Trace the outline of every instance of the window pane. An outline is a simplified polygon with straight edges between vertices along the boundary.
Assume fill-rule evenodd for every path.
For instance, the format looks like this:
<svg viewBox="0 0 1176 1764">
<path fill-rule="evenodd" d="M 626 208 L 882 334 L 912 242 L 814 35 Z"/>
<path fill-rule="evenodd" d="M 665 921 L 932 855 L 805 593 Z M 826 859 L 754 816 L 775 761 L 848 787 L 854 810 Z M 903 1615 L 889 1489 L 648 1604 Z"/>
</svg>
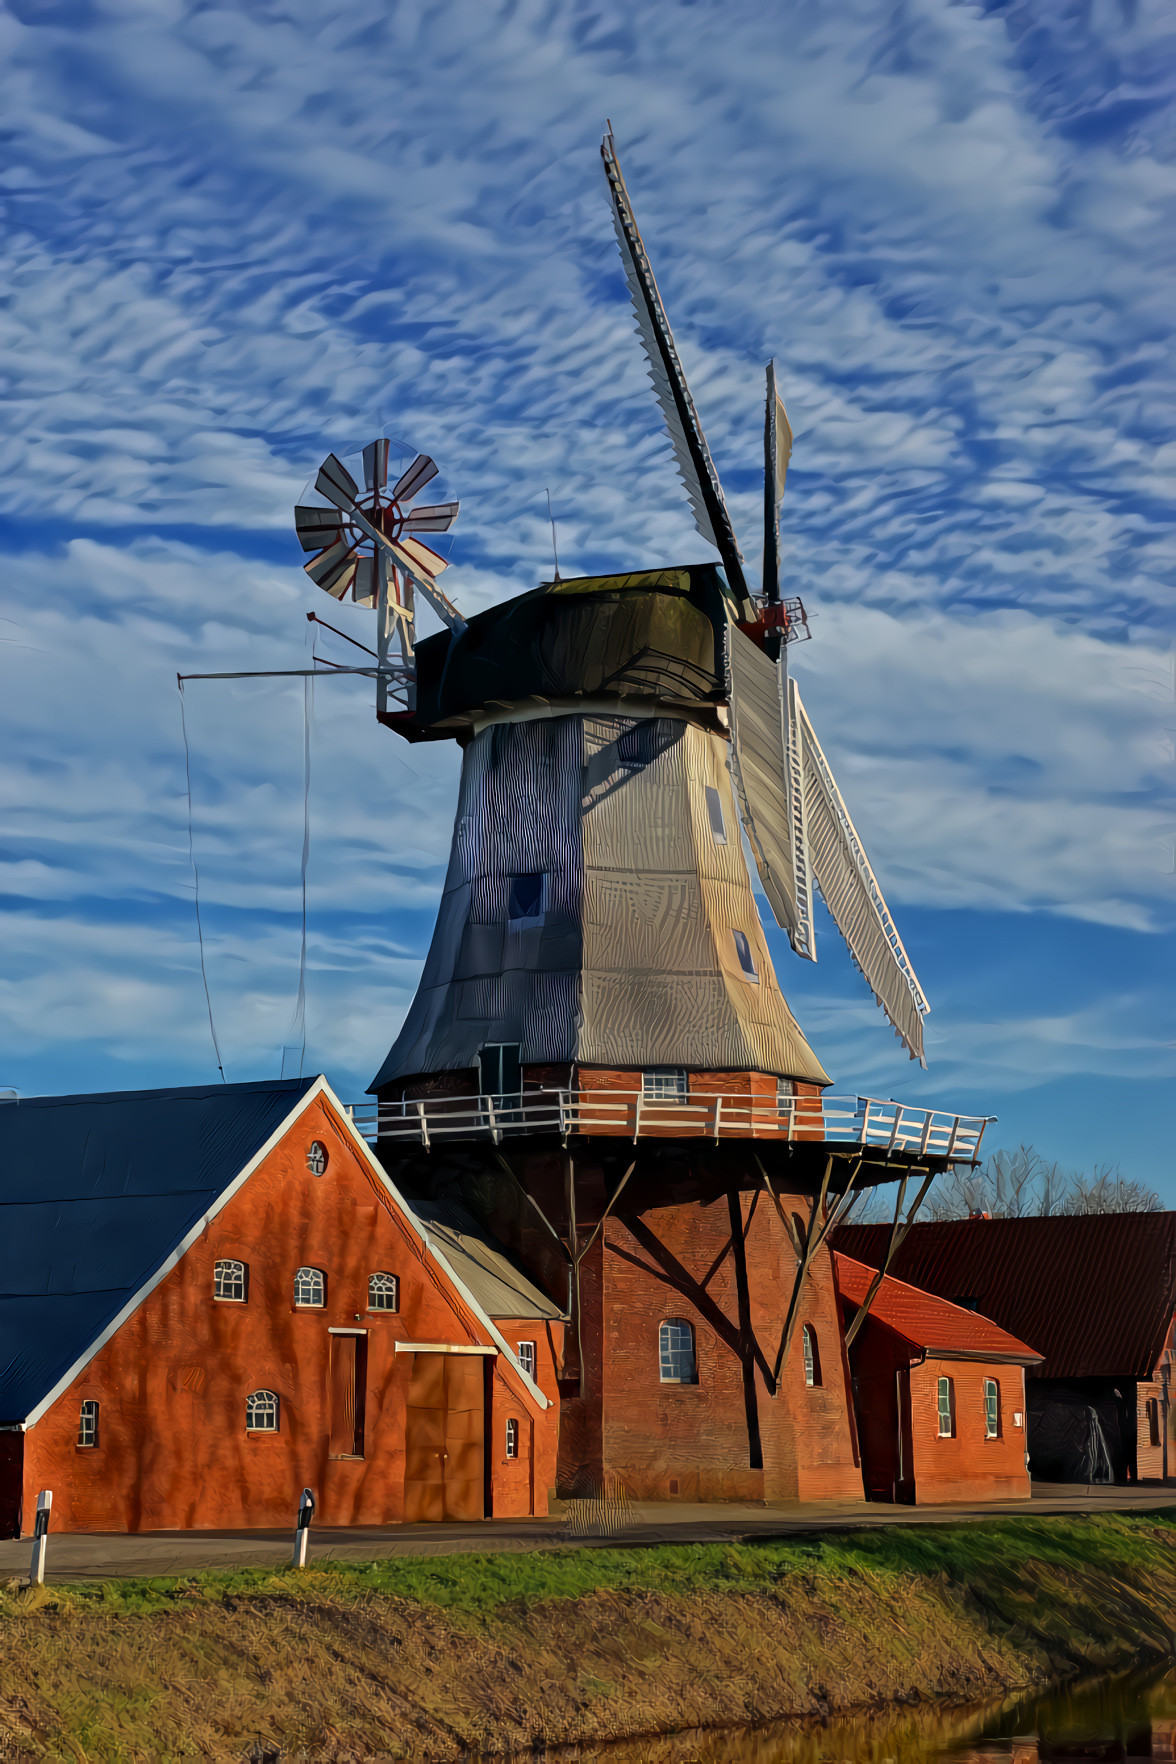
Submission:
<svg viewBox="0 0 1176 1764">
<path fill-rule="evenodd" d="M 721 845 L 727 845 L 727 836 L 722 801 L 718 789 L 712 786 L 705 786 L 705 794 L 708 816 L 714 843 Z"/>
<path fill-rule="evenodd" d="M 938 1408 L 939 1430 L 940 1436 L 951 1436 L 952 1430 L 951 1379 L 942 1376 L 938 1381 Z"/>
<path fill-rule="evenodd" d="M 516 1420 L 511 1419 L 506 1422 L 506 1458 L 511 1459 L 517 1458 L 518 1452 L 518 1424 Z"/>
<path fill-rule="evenodd" d="M 533 1378 L 535 1373 L 536 1345 L 533 1341 L 523 1341 L 518 1344 L 518 1357 L 519 1363 L 523 1370 Z"/>
<path fill-rule="evenodd" d="M 986 1430 L 988 1437 L 996 1437 L 999 1430 L 999 1389 L 997 1383 L 992 1380 L 985 1380 L 985 1391 Z"/>
<path fill-rule="evenodd" d="M 398 1310 L 398 1280 L 396 1276 L 383 1272 L 377 1272 L 369 1278 L 369 1309 L 375 1310 L 394 1311 Z"/>
<path fill-rule="evenodd" d="M 643 1072 L 643 1096 L 646 1101 L 677 1103 L 688 1101 L 688 1076 L 685 1069 L 672 1068 L 656 1068 Z"/>
<path fill-rule="evenodd" d="M 276 1431 L 278 1427 L 278 1396 L 271 1390 L 260 1390 L 252 1393 L 247 1397 L 246 1410 L 246 1428 L 253 1431 Z"/>
<path fill-rule="evenodd" d="M 508 904 L 508 920 L 515 920 L 539 917 L 543 913 L 544 874 L 530 874 L 512 878 L 510 882 Z"/>
<path fill-rule="evenodd" d="M 738 958 L 742 972 L 748 979 L 759 980 L 749 940 L 745 933 L 739 930 L 733 930 L 733 937 Z"/>
<path fill-rule="evenodd" d="M 228 1259 L 217 1261 L 214 1266 L 214 1296 L 218 1299 L 243 1302 L 245 1298 L 245 1265 L 239 1261 Z"/>
<path fill-rule="evenodd" d="M 325 1303 L 325 1280 L 322 1270 L 310 1267 L 302 1267 L 297 1270 L 295 1278 L 294 1301 L 296 1305 L 321 1306 Z"/>
<path fill-rule="evenodd" d="M 694 1347 L 694 1332 L 689 1324 L 681 1320 L 673 1319 L 663 1322 L 660 1328 L 660 1374 L 662 1382 L 681 1383 L 696 1383 L 696 1365 Z"/>
<path fill-rule="evenodd" d="M 99 1403 L 94 1400 L 87 1400 L 82 1402 L 80 1410 L 78 1439 L 77 1443 L 79 1447 L 92 1447 L 98 1444 L 98 1425 Z"/>
</svg>

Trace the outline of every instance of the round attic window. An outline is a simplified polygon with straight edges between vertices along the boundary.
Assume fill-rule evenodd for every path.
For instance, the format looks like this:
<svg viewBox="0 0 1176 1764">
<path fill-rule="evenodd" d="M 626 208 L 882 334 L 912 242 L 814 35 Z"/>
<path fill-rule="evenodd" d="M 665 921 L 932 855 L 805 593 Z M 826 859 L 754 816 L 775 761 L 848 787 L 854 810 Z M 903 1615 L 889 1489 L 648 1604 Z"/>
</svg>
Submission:
<svg viewBox="0 0 1176 1764">
<path fill-rule="evenodd" d="M 312 1174 L 317 1177 L 324 1175 L 329 1161 L 327 1149 L 322 1142 L 314 1141 L 307 1150 L 307 1167 Z"/>
</svg>

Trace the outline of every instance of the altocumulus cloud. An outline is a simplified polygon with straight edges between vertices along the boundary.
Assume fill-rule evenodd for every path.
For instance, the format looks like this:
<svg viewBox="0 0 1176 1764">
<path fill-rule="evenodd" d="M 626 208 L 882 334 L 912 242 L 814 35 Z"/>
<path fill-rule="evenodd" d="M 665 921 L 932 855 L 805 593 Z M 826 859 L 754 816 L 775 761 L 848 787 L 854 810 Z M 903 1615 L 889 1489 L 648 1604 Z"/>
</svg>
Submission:
<svg viewBox="0 0 1176 1764">
<path fill-rule="evenodd" d="M 743 4 L 292 4 L 216 6 L 13 0 L 0 23 L 0 97 L 6 121 L 0 507 L 7 554 L 0 627 L 5 963 L 0 1079 L 34 1089 L 203 1077 L 211 1067 L 193 937 L 176 670 L 303 665 L 315 592 L 300 573 L 289 508 L 324 451 L 386 429 L 436 453 L 464 509 L 453 543 L 452 592 L 472 608 L 532 585 L 549 565 L 544 485 L 554 489 L 564 572 L 701 558 L 634 342 L 595 156 L 602 117 L 611 115 L 697 400 L 749 554 L 756 553 L 761 365 L 775 355 L 797 438 L 786 503 L 787 577 L 818 617 L 797 673 L 933 997 L 931 1086 L 952 1083 L 990 1104 L 1085 1074 L 1159 1086 L 1167 1069 L 1161 960 L 1171 916 L 1171 352 L 1165 268 L 1173 196 L 1172 47 L 1159 5 Z M 367 1081 L 415 984 L 446 857 L 455 755 L 402 747 L 374 729 L 364 686 L 319 689 L 314 738 L 310 1056 L 348 1087 Z M 272 1071 L 289 1036 L 298 954 L 302 696 L 295 686 L 190 687 L 193 782 L 214 1002 L 232 1076 Z M 815 974 L 779 956 L 785 982 L 843 1084 L 910 1092 L 912 1079 L 830 941 Z M 1157 1168 L 1118 1105 L 1119 1137 L 1097 1145 Z M 339 611 L 362 640 L 367 616 Z"/>
</svg>

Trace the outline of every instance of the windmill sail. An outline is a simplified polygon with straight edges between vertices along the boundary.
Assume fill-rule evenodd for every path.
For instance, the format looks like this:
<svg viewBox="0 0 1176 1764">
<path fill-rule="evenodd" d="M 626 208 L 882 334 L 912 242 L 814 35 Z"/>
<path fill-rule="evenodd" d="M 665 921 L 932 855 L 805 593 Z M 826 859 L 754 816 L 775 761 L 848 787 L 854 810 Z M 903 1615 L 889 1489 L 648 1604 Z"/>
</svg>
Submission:
<svg viewBox="0 0 1176 1764">
<path fill-rule="evenodd" d="M 782 674 L 775 663 L 731 622 L 727 627 L 727 685 L 731 724 L 731 760 L 739 807 L 763 888 L 778 924 L 788 932 L 795 948 L 800 923 L 797 906 L 785 754 L 781 691 Z"/>
<path fill-rule="evenodd" d="M 910 1055 L 925 1065 L 922 1019 L 930 1009 L 843 799 L 802 704 L 795 682 L 788 680 L 789 762 L 793 802 L 800 812 L 794 823 L 810 850 L 815 880 L 854 960 Z"/>
<path fill-rule="evenodd" d="M 774 604 L 779 601 L 779 513 L 793 441 L 792 432 L 783 403 L 777 392 L 773 362 L 769 362 L 766 372 L 767 383 L 765 417 L 765 533 L 762 587 L 763 596 L 768 603 Z"/>
<path fill-rule="evenodd" d="M 608 181 L 622 259 L 651 376 L 678 467 L 692 505 L 697 531 L 718 550 L 729 585 L 741 602 L 748 599 L 743 561 L 720 483 L 694 405 L 616 155 L 611 129 L 604 137 L 601 152 Z"/>
</svg>

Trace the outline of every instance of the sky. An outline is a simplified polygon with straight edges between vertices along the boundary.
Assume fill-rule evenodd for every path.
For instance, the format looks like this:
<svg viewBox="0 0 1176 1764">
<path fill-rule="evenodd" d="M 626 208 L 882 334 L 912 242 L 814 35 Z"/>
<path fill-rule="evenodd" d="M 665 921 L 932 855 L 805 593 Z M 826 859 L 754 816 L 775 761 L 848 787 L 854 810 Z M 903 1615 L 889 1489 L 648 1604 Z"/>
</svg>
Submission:
<svg viewBox="0 0 1176 1764">
<path fill-rule="evenodd" d="M 563 575 L 712 559 L 693 526 L 635 338 L 597 151 L 607 116 L 753 579 L 760 555 L 763 368 L 772 357 L 796 437 L 783 511 L 784 585 L 810 609 L 814 638 L 792 656 L 805 699 L 930 1000 L 927 1072 L 909 1064 L 826 919 L 814 968 L 769 934 L 784 990 L 837 1089 L 994 1115 L 988 1146 L 1027 1144 L 1075 1169 L 1111 1162 L 1176 1205 L 1172 1150 L 1176 684 L 1172 599 L 1176 27 L 1159 0 L 1032 0 L 1031 4 L 777 0 L 510 0 L 202 5 L 150 0 L 9 0 L 0 13 L 0 275 L 0 1084 L 28 1094 L 204 1082 L 218 1077 L 200 971 L 191 858 L 198 864 L 209 996 L 226 1075 L 243 1081 L 298 1067 L 305 725 L 310 727 L 305 1064 L 358 1100 L 390 1045 L 418 979 L 443 881 L 460 756 L 450 744 L 410 747 L 374 723 L 370 682 L 271 680 L 187 685 L 192 852 L 177 672 L 310 666 L 313 609 L 370 642 L 374 615 L 329 602 L 302 573 L 291 508 L 323 457 L 385 434 L 433 454 L 461 508 L 444 586 L 466 612 L 526 590 L 551 574 L 550 489 Z M 346 646 L 320 633 L 319 654 L 347 660 Z"/>
</svg>

